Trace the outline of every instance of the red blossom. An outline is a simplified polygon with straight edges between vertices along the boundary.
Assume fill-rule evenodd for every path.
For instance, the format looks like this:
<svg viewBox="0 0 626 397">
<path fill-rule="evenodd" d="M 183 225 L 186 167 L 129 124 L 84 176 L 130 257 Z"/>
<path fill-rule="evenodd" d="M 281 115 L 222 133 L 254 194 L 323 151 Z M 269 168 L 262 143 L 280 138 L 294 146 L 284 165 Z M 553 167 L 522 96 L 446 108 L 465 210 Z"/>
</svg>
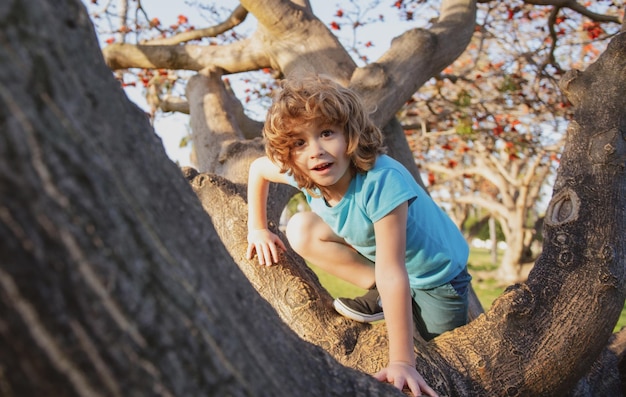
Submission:
<svg viewBox="0 0 626 397">
<path fill-rule="evenodd" d="M 591 42 L 583 47 L 583 52 L 586 54 L 590 53 L 594 55 L 594 56 L 598 56 L 600 53 L 600 52 Z"/>
<path fill-rule="evenodd" d="M 331 29 L 336 30 L 340 30 L 340 26 L 337 22 L 333 21 L 330 24 Z"/>
<path fill-rule="evenodd" d="M 434 185 L 436 181 L 435 178 L 435 176 L 433 172 L 429 172 L 428 175 L 428 181 L 429 185 Z"/>
<path fill-rule="evenodd" d="M 583 24 L 583 29 L 587 31 L 587 34 L 590 39 L 595 39 L 602 35 L 604 31 L 598 22 L 587 22 Z"/>
</svg>

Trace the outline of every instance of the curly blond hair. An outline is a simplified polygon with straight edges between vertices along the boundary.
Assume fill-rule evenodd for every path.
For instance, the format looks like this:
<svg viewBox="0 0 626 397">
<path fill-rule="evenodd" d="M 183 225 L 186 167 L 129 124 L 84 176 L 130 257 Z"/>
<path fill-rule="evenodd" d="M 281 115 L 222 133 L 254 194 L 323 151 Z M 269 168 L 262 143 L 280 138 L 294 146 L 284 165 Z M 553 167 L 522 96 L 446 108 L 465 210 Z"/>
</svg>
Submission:
<svg viewBox="0 0 626 397">
<path fill-rule="evenodd" d="M 300 188 L 306 188 L 309 192 L 318 187 L 295 166 L 291 152 L 297 137 L 293 130 L 294 126 L 313 122 L 323 125 L 335 125 L 342 128 L 347 144 L 347 155 L 350 159 L 355 172 L 365 172 L 372 168 L 378 155 L 386 152 L 381 131 L 370 119 L 361 101 L 353 91 L 338 84 L 326 77 L 317 75 L 310 75 L 283 80 L 279 89 L 274 96 L 272 104 L 268 112 L 263 130 L 263 135 L 266 141 L 266 152 L 271 161 L 279 165 L 282 172 L 291 174 Z"/>
</svg>

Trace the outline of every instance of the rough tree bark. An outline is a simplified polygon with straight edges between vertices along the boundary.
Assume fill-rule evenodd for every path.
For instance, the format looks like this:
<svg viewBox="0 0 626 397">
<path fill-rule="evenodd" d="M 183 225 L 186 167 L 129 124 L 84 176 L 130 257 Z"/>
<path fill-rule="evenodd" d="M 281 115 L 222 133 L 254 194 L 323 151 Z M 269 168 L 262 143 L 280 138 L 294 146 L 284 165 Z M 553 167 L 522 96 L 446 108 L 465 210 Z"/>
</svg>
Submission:
<svg viewBox="0 0 626 397">
<path fill-rule="evenodd" d="M 0 389 L 4 395 L 275 395 L 402 395 L 397 391 L 339 363 L 370 373 L 383 365 L 386 355 L 385 326 L 354 324 L 333 313 L 328 295 L 302 261 L 289 251 L 275 268 L 261 268 L 244 259 L 246 199 L 244 185 L 217 175 L 185 170 L 193 190 L 166 156 L 145 115 L 130 103 L 103 63 L 89 19 L 79 0 L 8 0 L 0 6 L 0 242 Z M 616 36 L 601 60 L 584 72 L 566 76 L 563 87 L 579 110 L 572 125 L 546 221 L 544 252 L 526 283 L 513 286 L 496 301 L 491 310 L 467 325 L 418 347 L 418 369 L 442 396 L 620 395 L 619 368 L 624 353 L 622 333 L 608 340 L 624 302 L 626 244 L 625 113 L 626 34 Z M 221 153 L 242 153 L 242 164 L 257 153 L 228 142 Z"/>
<path fill-rule="evenodd" d="M 104 63 L 89 19 L 80 1 L 8 0 L 0 6 L 0 204 L 0 394 L 4 396 L 198 396 L 202 395 L 263 396 L 291 396 L 303 390 L 316 396 L 366 395 L 375 396 L 393 393 L 393 389 L 364 374 L 337 364 L 325 351 L 298 338 L 255 291 L 234 264 L 194 194 L 176 166 L 167 157 L 145 114 L 128 100 Z"/>
</svg>

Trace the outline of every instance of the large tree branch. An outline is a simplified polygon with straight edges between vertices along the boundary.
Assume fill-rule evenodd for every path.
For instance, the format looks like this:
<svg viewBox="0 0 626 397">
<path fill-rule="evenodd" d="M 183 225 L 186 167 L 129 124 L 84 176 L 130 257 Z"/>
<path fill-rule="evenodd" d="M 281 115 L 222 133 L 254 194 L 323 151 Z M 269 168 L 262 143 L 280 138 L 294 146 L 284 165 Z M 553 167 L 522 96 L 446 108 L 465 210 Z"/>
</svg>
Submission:
<svg viewBox="0 0 626 397">
<path fill-rule="evenodd" d="M 255 70 L 270 66 L 270 60 L 263 50 L 262 45 L 254 35 L 249 38 L 226 45 L 217 46 L 195 45 L 146 45 L 112 44 L 103 49 L 103 55 L 108 66 L 114 70 L 132 68 L 161 69 L 192 70 L 198 71 L 208 67 L 218 67 L 229 73 L 234 73 Z"/>
<path fill-rule="evenodd" d="M 476 10 L 476 0 L 443 0 L 441 7 L 440 20 L 429 29 L 417 29 L 409 30 L 393 40 L 389 49 L 375 62 L 355 71 L 351 81 L 351 87 L 362 94 L 368 108 L 373 110 L 372 119 L 380 125 L 385 125 L 414 93 L 428 80 L 453 62 L 464 51 L 472 36 L 474 29 Z"/>
<path fill-rule="evenodd" d="M 335 35 L 313 14 L 308 2 L 301 5 L 291 1 L 271 0 L 244 0 L 240 2 L 259 20 L 259 29 L 255 34 L 259 35 L 264 43 L 264 49 L 272 60 L 272 64 L 285 75 L 308 73 L 325 74 L 331 76 L 341 84 L 346 85 L 356 65 L 348 53 L 340 43 Z"/>
<path fill-rule="evenodd" d="M 233 263 L 245 263 L 245 236 L 228 235 L 228 230 L 245 230 L 244 187 L 214 178 L 224 198 L 208 218 L 178 170 L 167 158 L 145 115 L 127 100 L 103 62 L 84 10 L 71 1 L 18 0 L 14 3 L 23 13 L 0 13 L 2 25 L 0 52 L 0 150 L 0 254 L 5 261 L 0 272 L 0 366 L 3 371 L 2 388 L 16 395 L 148 395 L 201 395 L 218 392 L 227 395 L 285 395 L 302 389 L 312 396 L 347 395 L 400 395 L 399 391 L 340 365 L 323 350 L 296 337 L 251 287 Z M 603 352 L 624 303 L 626 243 L 624 112 L 625 104 L 626 34 L 616 36 L 602 58 L 583 73 L 567 75 L 562 85 L 577 108 L 547 216 L 544 249 L 526 283 L 510 287 L 486 313 L 469 324 L 421 345 L 416 358 L 420 371 L 442 395 L 564 396 Z M 280 266 L 256 270 L 258 288 L 272 288 L 285 293 L 272 295 L 273 304 L 294 320 L 291 326 L 301 331 L 309 307 L 327 306 L 326 294 L 299 290 L 318 283 L 300 283 L 287 258 Z M 328 308 L 319 317 L 330 316 L 318 333 L 344 334 L 329 350 L 366 364 L 371 359 L 380 366 L 386 352 L 370 346 L 387 346 L 382 327 L 350 324 Z M 210 221 L 220 225 L 230 249 L 226 250 Z M 620 342 L 609 346 L 620 354 Z M 300 299 L 317 295 L 319 302 Z"/>
<path fill-rule="evenodd" d="M 190 106 L 190 121 L 194 145 L 192 154 L 196 167 L 202 172 L 212 172 L 230 179 L 235 182 L 245 182 L 249 164 L 250 156 L 257 157 L 262 154 L 262 144 L 260 140 L 246 141 L 242 142 L 244 138 L 248 139 L 260 136 L 262 124 L 249 119 L 243 112 L 243 108 L 241 104 L 235 97 L 229 87 L 222 79 L 223 71 L 219 69 L 207 68 L 191 78 L 187 88 L 187 96 Z M 239 162 L 243 157 L 244 163 Z"/>
<path fill-rule="evenodd" d="M 290 331 L 238 270 L 216 234 L 211 221 L 175 165 L 168 159 L 145 114 L 129 102 L 103 62 L 89 18 L 75 1 L 18 0 L 10 4 L 23 11 L 18 16 L 1 12 L 0 53 L 0 191 L 0 256 L 3 260 L 0 277 L 0 361 L 3 394 L 25 396 L 111 396 L 288 395 L 299 389 L 314 397 L 336 395 L 336 389 L 349 395 L 393 395 L 394 389 L 365 374 L 341 366 L 320 348 L 304 342 Z"/>
</svg>

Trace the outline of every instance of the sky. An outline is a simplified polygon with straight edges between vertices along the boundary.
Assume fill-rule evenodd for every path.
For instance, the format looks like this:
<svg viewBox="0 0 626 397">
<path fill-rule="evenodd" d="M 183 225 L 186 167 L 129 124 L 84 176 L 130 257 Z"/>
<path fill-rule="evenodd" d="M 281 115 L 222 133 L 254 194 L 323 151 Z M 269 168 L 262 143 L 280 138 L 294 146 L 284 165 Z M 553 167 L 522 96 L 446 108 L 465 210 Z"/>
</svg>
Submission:
<svg viewBox="0 0 626 397">
<path fill-rule="evenodd" d="M 359 9 L 360 12 L 371 18 L 377 18 L 381 14 L 385 14 L 384 30 L 380 23 L 360 28 L 358 38 L 362 40 L 372 40 L 374 45 L 368 48 L 367 56 L 371 59 L 377 59 L 389 46 L 391 39 L 404 31 L 411 25 L 399 18 L 397 11 L 391 7 L 392 2 L 383 0 L 375 10 Z M 191 150 L 189 146 L 180 148 L 180 143 L 183 138 L 188 135 L 188 116 L 180 114 L 161 114 L 156 117 L 154 127 L 156 132 L 161 138 L 168 156 L 182 166 L 191 165 L 189 157 Z M 191 24 L 197 28 L 209 27 L 212 23 L 205 19 L 195 6 L 190 5 L 191 1 L 172 2 L 160 0 L 142 0 L 142 5 L 150 18 L 158 18 L 163 26 L 168 26 L 177 22 L 179 15 L 185 15 Z M 339 8 L 338 2 L 325 0 L 311 0 L 312 7 L 317 16 L 327 24 L 334 20 L 339 20 L 334 16 Z M 144 109 L 148 109 L 140 88 L 127 88 L 126 91 L 130 99 Z M 248 36 L 255 30 L 256 22 L 250 14 L 244 24 L 237 29 Z M 198 3 L 207 4 L 213 2 L 226 9 L 232 10 L 240 3 L 235 0 L 222 0 L 216 1 L 206 0 Z M 344 25 L 337 35 L 343 36 L 345 41 L 353 40 L 352 29 Z M 359 2 L 355 2 L 356 7 L 360 7 Z M 93 5 L 89 7 L 90 11 L 94 9 Z M 107 37 L 100 37 L 103 42 Z M 231 81 L 236 77 L 230 75 Z M 347 15 L 341 20 L 346 21 Z M 89 0 L 83 0 L 86 5 Z"/>
</svg>

